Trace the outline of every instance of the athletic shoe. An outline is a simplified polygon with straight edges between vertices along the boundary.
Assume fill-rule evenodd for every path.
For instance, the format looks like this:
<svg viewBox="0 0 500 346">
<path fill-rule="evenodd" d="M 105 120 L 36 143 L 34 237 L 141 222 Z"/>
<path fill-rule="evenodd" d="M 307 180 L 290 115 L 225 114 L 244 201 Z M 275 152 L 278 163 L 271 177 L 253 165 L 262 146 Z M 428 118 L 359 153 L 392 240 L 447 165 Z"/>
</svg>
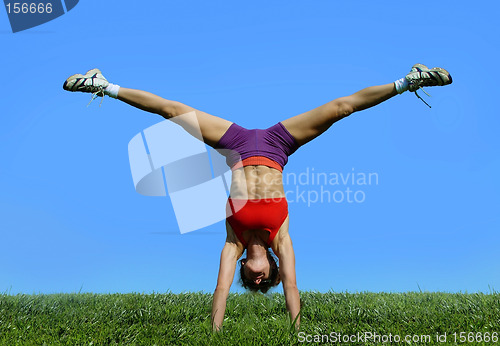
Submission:
<svg viewBox="0 0 500 346">
<path fill-rule="evenodd" d="M 452 83 L 452 78 L 448 71 L 444 69 L 438 67 L 430 69 L 426 66 L 422 64 L 415 64 L 412 68 L 409 74 L 405 77 L 408 82 L 410 92 L 415 92 L 415 95 L 420 99 L 430 108 L 432 107 L 416 92 L 418 89 L 422 89 L 423 92 L 430 97 L 430 95 L 421 87 L 426 86 L 441 86 L 448 85 Z"/>
<path fill-rule="evenodd" d="M 95 68 L 96 69 L 89 70 L 85 75 L 77 74 L 71 76 L 64 82 L 63 87 L 64 90 L 75 92 L 76 91 L 90 93 L 92 93 L 92 97 L 90 101 L 87 105 L 88 107 L 92 101 L 99 96 L 104 98 L 104 89 L 110 84 L 103 75 L 99 69 Z M 100 107 L 102 103 L 102 98 L 100 105 Z"/>
<path fill-rule="evenodd" d="M 98 96 L 104 96 L 103 90 L 109 85 L 109 83 L 98 68 L 94 69 L 90 70 L 84 75 L 78 74 L 73 75 L 66 80 L 63 85 L 63 89 L 69 91 L 75 92 L 75 91 L 91 93 L 95 94 Z"/>
<path fill-rule="evenodd" d="M 405 77 L 408 82 L 409 86 L 409 91 L 414 92 L 420 88 L 426 86 L 440 86 L 447 85 L 452 83 L 452 78 L 450 74 L 444 69 L 440 68 L 436 68 L 428 69 L 427 66 L 420 64 L 415 64 L 412 68 L 410 73 Z"/>
</svg>

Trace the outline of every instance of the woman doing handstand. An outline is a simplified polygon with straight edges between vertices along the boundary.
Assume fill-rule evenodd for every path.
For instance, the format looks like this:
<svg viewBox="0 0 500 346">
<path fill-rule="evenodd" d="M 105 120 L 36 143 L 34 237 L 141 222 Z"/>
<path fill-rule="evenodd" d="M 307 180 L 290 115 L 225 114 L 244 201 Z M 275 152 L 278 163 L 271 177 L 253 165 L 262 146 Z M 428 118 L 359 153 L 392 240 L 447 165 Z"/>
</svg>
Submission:
<svg viewBox="0 0 500 346">
<path fill-rule="evenodd" d="M 69 77 L 62 86 L 65 90 L 93 93 L 93 97 L 109 95 L 142 110 L 160 115 L 168 120 L 194 111 L 196 123 L 180 123 L 188 132 L 194 127 L 199 128 L 204 142 L 222 153 L 233 172 L 229 199 L 227 203 L 226 240 L 221 254 L 219 272 L 212 307 L 212 325 L 217 331 L 221 328 L 226 307 L 226 302 L 236 269 L 238 259 L 247 251 L 246 258 L 241 260 L 240 276 L 244 287 L 265 292 L 282 281 L 287 310 L 298 328 L 299 322 L 300 300 L 296 280 L 294 251 L 288 230 L 289 224 L 288 209 L 282 182 L 282 172 L 289 156 L 301 146 L 323 133 L 335 122 L 354 113 L 374 106 L 407 90 L 414 92 L 423 86 L 440 86 L 452 83 L 452 78 L 446 70 L 439 68 L 428 69 L 425 65 L 416 64 L 406 76 L 393 83 L 365 88 L 349 96 L 338 98 L 322 106 L 287 119 L 266 129 L 246 129 L 229 121 L 195 109 L 179 102 L 168 100 L 145 91 L 124 88 L 108 82 L 98 69 L 89 70 L 85 75 L 78 74 Z M 279 260 L 279 269 L 270 249 Z"/>
</svg>

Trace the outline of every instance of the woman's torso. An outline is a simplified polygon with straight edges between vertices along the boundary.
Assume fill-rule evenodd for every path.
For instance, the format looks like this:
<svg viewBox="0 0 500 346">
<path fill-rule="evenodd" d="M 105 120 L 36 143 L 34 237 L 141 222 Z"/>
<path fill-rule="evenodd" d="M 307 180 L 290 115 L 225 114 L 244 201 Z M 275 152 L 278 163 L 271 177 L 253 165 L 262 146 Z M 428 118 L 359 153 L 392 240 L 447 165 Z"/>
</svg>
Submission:
<svg viewBox="0 0 500 346">
<path fill-rule="evenodd" d="M 252 237 L 257 237 L 267 244 L 275 250 L 280 237 L 287 231 L 286 227 L 278 227 L 276 229 L 276 222 L 278 217 L 280 226 L 283 224 L 289 224 L 282 221 L 285 216 L 283 209 L 274 204 L 285 198 L 284 188 L 282 182 L 282 173 L 276 169 L 261 165 L 253 165 L 239 168 L 233 171 L 230 196 L 232 201 L 251 200 L 253 204 L 257 200 L 267 200 L 270 204 L 264 203 L 265 208 L 260 208 L 256 211 L 265 215 L 255 215 L 256 221 L 263 216 L 267 218 L 271 217 L 271 223 L 275 224 L 274 232 L 261 229 L 248 229 L 242 232 L 238 232 L 238 238 L 244 245 L 249 243 Z M 275 231 L 279 228 L 279 231 Z"/>
<path fill-rule="evenodd" d="M 233 171 L 230 193 L 231 199 L 264 199 L 285 197 L 282 180 L 282 173 L 276 169 L 261 165 L 256 166 L 247 166 L 239 168 Z"/>
<path fill-rule="evenodd" d="M 288 210 L 282 180 L 282 171 L 287 162 L 290 155 L 298 148 L 298 144 L 293 137 L 283 125 L 279 123 L 266 129 L 246 129 L 233 123 L 227 130 L 216 145 L 216 149 L 226 157 L 226 162 L 232 169 L 233 173 L 229 199 L 227 208 L 228 216 L 228 221 L 240 241 L 245 245 L 252 236 L 257 236 L 269 245 L 276 242 L 278 233 L 283 234 L 283 229 L 287 228 Z M 239 209 L 234 206 L 239 205 Z"/>
</svg>

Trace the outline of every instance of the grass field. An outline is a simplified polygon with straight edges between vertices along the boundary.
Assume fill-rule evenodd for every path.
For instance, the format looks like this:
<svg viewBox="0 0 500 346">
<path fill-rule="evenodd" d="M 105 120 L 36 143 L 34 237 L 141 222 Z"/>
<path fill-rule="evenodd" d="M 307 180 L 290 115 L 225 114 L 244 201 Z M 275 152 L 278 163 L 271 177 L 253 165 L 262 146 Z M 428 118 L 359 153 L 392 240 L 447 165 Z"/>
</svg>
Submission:
<svg viewBox="0 0 500 346">
<path fill-rule="evenodd" d="M 300 332 L 294 331 L 286 314 L 284 296 L 280 294 L 263 295 L 259 294 L 231 294 L 228 299 L 226 316 L 223 331 L 216 333 L 211 332 L 210 322 L 211 294 L 197 293 L 171 294 L 108 294 L 0 295 L 0 345 L 30 344 L 105 345 L 111 344 L 164 345 L 279 345 L 299 344 L 322 339 L 323 343 L 337 344 L 349 337 L 349 341 L 342 344 L 381 344 L 385 341 L 399 341 L 404 344 L 406 335 L 411 338 L 411 344 L 496 344 L 500 335 L 500 294 L 396 293 L 323 293 L 301 292 L 302 308 L 301 314 L 302 322 Z M 437 334 L 441 338 L 443 342 L 436 342 Z"/>
</svg>

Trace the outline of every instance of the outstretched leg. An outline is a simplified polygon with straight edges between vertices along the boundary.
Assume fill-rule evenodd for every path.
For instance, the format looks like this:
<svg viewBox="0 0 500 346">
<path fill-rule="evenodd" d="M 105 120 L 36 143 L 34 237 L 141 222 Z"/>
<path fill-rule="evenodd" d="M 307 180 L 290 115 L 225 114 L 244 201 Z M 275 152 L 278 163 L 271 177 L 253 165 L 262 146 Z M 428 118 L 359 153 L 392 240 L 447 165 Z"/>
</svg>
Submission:
<svg viewBox="0 0 500 346">
<path fill-rule="evenodd" d="M 349 96 L 339 98 L 312 110 L 298 115 L 281 122 L 296 140 L 300 146 L 310 141 L 324 132 L 335 122 L 355 112 L 363 110 L 374 106 L 398 94 L 395 87 L 394 83 L 384 85 L 368 87 Z"/>
<path fill-rule="evenodd" d="M 107 95 L 120 100 L 142 110 L 152 113 L 158 114 L 180 125 L 187 131 L 211 146 L 215 146 L 222 136 L 230 126 L 232 122 L 195 109 L 179 102 L 168 100 L 148 92 L 144 91 L 120 87 L 110 83 L 104 77 L 99 69 L 92 69 L 84 75 L 77 74 L 70 77 L 64 82 L 63 89 L 70 91 L 77 91 L 91 93 L 95 96 L 102 96 Z M 185 117 L 178 117 L 188 113 L 193 113 Z M 200 138 L 200 131 L 202 138 Z"/>
<path fill-rule="evenodd" d="M 194 112 L 196 115 L 196 119 L 194 123 L 189 118 L 183 119 L 178 123 L 191 133 L 195 133 L 200 131 L 204 142 L 213 147 L 214 147 L 232 123 L 232 122 L 209 114 L 176 101 L 168 100 L 154 94 L 145 91 L 126 88 L 120 88 L 117 97 L 117 99 L 142 110 L 160 115 L 166 119 L 170 119 L 176 122 L 173 118 L 186 113 Z"/>
<path fill-rule="evenodd" d="M 408 90 L 415 93 L 420 98 L 416 92 L 420 88 L 424 86 L 441 86 L 451 84 L 452 80 L 451 75 L 444 69 L 438 67 L 430 69 L 426 66 L 421 64 L 415 64 L 407 75 L 393 83 L 378 86 L 368 87 L 349 96 L 339 98 L 308 112 L 293 117 L 282 122 L 282 123 L 297 141 L 299 145 L 303 145 L 326 131 L 333 123 L 355 112 L 372 107 L 398 94 Z"/>
</svg>

